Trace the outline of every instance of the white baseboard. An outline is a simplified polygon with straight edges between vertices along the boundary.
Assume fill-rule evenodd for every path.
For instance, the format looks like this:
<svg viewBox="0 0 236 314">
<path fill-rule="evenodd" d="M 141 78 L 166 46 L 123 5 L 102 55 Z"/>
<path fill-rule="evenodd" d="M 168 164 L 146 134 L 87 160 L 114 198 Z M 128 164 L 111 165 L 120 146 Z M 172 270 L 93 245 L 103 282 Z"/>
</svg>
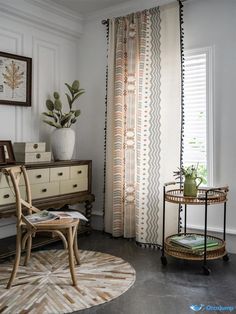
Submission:
<svg viewBox="0 0 236 314">
<path fill-rule="evenodd" d="M 205 227 L 197 225 L 190 224 L 192 225 L 187 224 L 187 228 L 190 229 L 198 230 L 203 231 Z M 216 227 L 214 228 L 210 227 L 209 226 L 208 231 L 212 232 L 221 233 L 223 232 L 223 225 L 222 228 Z M 235 235 L 236 235 L 236 230 L 232 229 L 228 229 L 227 227 L 226 232 L 226 234 Z"/>
</svg>

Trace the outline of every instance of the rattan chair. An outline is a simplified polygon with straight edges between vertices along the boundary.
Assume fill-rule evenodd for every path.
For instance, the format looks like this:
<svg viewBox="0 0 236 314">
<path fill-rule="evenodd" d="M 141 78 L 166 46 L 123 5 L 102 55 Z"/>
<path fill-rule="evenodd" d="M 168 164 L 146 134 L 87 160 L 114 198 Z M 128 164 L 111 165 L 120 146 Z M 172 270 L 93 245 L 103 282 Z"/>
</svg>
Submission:
<svg viewBox="0 0 236 314">
<path fill-rule="evenodd" d="M 79 223 L 79 219 L 70 218 L 64 218 L 38 223 L 32 223 L 27 219 L 27 215 L 41 211 L 32 205 L 32 201 L 30 185 L 27 172 L 24 166 L 14 166 L 12 167 L 2 169 L 2 171 L 5 175 L 11 189 L 15 196 L 16 202 L 16 215 L 17 219 L 16 226 L 16 254 L 13 269 L 7 285 L 7 289 L 10 288 L 16 276 L 21 256 L 22 249 L 26 249 L 26 254 L 24 264 L 26 267 L 30 257 L 32 244 L 32 236 L 34 236 L 36 232 L 51 232 L 62 239 L 65 249 L 68 249 L 69 265 L 73 286 L 77 286 L 77 281 L 74 266 L 75 260 L 77 264 L 80 264 L 77 243 L 77 230 Z M 22 175 L 25 183 L 26 193 L 26 200 L 22 199 L 19 187 L 19 182 Z"/>
</svg>

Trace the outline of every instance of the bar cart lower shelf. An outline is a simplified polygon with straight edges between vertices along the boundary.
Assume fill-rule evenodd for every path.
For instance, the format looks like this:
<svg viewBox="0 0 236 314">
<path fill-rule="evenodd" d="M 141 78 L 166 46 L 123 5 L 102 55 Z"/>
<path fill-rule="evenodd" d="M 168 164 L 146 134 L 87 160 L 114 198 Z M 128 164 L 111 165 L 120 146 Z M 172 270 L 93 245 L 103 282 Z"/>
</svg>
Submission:
<svg viewBox="0 0 236 314">
<path fill-rule="evenodd" d="M 166 255 L 168 255 L 180 259 L 196 261 L 203 261 L 203 272 L 205 275 L 209 275 L 211 271 L 207 265 L 207 261 L 221 258 L 225 261 L 228 261 L 229 259 L 226 249 L 225 234 L 226 236 L 226 207 L 228 187 L 212 188 L 199 189 L 196 197 L 187 197 L 183 195 L 183 189 L 170 189 L 168 186 L 178 184 L 175 182 L 164 184 L 163 193 L 163 231 L 162 254 L 161 259 L 162 265 L 167 266 L 167 260 Z M 165 218 L 166 202 L 179 204 L 184 204 L 184 233 L 173 234 L 165 238 Z M 207 229 L 207 213 L 209 205 L 219 204 L 220 203 L 224 204 L 223 234 L 223 238 L 216 237 L 208 234 Z M 204 234 L 187 232 L 187 205 L 204 205 L 205 209 L 205 217 Z M 180 236 L 191 236 L 189 237 L 198 236 L 203 237 L 204 242 L 203 249 L 194 250 L 174 243 L 173 239 Z M 218 243 L 211 247 L 207 247 L 208 240 L 211 241 L 213 240 Z M 179 227 L 179 220 L 178 225 Z"/>
</svg>

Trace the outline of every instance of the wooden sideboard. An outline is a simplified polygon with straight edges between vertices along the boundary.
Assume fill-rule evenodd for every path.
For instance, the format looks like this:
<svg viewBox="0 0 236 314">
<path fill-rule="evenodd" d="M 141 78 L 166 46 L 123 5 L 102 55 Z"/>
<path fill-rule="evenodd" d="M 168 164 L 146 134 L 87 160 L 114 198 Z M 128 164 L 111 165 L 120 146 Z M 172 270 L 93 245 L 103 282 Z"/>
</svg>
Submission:
<svg viewBox="0 0 236 314">
<path fill-rule="evenodd" d="M 41 163 L 27 164 L 25 166 L 27 170 L 31 186 L 33 205 L 41 209 L 57 209 L 62 208 L 67 209 L 69 205 L 83 203 L 85 207 L 85 215 L 89 222 L 83 223 L 82 221 L 78 233 L 90 232 L 92 205 L 95 199 L 94 195 L 91 193 L 92 173 L 92 161 L 88 160 L 78 161 L 80 160 L 74 160 L 72 161 L 64 161 Z M 4 218 L 12 216 L 15 214 L 15 200 L 10 188 L 9 187 L 4 175 L 0 173 L 0 218 Z M 23 195 L 25 194 L 25 189 L 24 185 L 20 183 L 20 188 Z M 54 241 L 51 237 L 43 241 L 43 244 Z M 8 167 L 12 165 L 0 165 L 0 172 L 3 167 Z M 41 245 L 41 243 L 37 241 L 34 247 Z"/>
</svg>

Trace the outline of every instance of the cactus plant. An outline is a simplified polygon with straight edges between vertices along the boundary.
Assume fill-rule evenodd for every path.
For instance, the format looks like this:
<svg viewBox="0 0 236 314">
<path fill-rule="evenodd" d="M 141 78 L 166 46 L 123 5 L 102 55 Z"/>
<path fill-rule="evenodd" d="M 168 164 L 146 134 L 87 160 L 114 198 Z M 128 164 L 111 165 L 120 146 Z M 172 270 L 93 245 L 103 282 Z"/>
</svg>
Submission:
<svg viewBox="0 0 236 314">
<path fill-rule="evenodd" d="M 72 124 L 76 123 L 77 119 L 81 113 L 80 110 L 72 110 L 73 105 L 74 101 L 85 92 L 84 89 L 80 88 L 80 84 L 78 80 L 76 80 L 71 84 L 73 85 L 68 85 L 70 84 L 66 83 L 65 84 L 69 91 L 69 93 L 65 93 L 68 102 L 69 108 L 69 112 L 67 113 L 63 113 L 62 110 L 63 105 L 62 104 L 59 93 L 55 91 L 53 94 L 54 100 L 48 99 L 46 101 L 46 106 L 48 110 L 48 112 L 43 112 L 42 114 L 48 118 L 52 119 L 51 120 L 47 119 L 42 120 L 47 124 L 56 128 L 70 128 Z"/>
</svg>

